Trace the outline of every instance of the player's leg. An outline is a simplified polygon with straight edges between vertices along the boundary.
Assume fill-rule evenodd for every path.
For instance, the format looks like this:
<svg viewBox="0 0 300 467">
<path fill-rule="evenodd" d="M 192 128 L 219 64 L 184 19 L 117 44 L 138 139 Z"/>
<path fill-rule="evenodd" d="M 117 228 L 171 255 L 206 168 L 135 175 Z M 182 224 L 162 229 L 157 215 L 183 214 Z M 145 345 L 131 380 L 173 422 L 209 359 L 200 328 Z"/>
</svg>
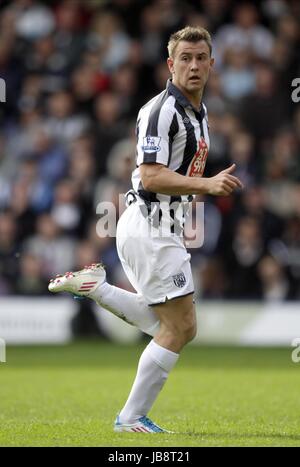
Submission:
<svg viewBox="0 0 300 467">
<path fill-rule="evenodd" d="M 193 294 L 190 294 L 185 297 L 168 301 L 168 303 L 153 307 L 160 321 L 160 328 L 154 339 L 155 342 L 162 347 L 174 352 L 179 353 L 183 347 L 195 337 L 197 329 L 197 325 L 195 307 L 193 300 Z"/>
<path fill-rule="evenodd" d="M 115 431 L 135 431 L 139 429 L 151 429 L 153 423 L 148 420 L 147 415 L 164 384 L 170 372 L 178 360 L 180 350 L 194 336 L 196 328 L 195 312 L 193 302 L 193 292 L 194 288 L 190 263 L 190 256 L 185 249 L 182 237 L 172 236 L 162 236 L 157 232 L 149 231 L 149 221 L 143 217 L 138 207 L 130 207 L 128 214 L 121 219 L 117 244 L 119 256 L 126 273 L 130 272 L 137 284 L 135 288 L 142 294 L 148 304 L 157 304 L 152 307 L 161 322 L 163 318 L 163 323 L 155 337 L 146 348 L 141 356 L 135 380 L 127 402 L 117 418 L 115 426 Z M 122 220 L 132 221 L 126 223 Z"/>
<path fill-rule="evenodd" d="M 183 297 L 170 300 L 165 303 L 154 307 L 161 324 L 159 331 L 144 351 L 140 359 L 136 377 L 128 399 L 124 407 L 119 414 L 118 424 L 133 425 L 139 420 L 147 415 L 167 379 L 168 375 L 178 360 L 179 354 L 184 345 L 194 338 L 196 331 L 196 317 L 192 294 Z"/>
<path fill-rule="evenodd" d="M 126 322 L 135 326 L 148 335 L 153 336 L 159 331 L 159 320 L 154 310 L 149 306 L 147 304 L 141 294 L 133 293 L 114 286 L 105 281 L 90 297 L 100 306 L 111 312 Z"/>
<path fill-rule="evenodd" d="M 54 293 L 61 292 L 69 292 L 75 295 L 93 299 L 97 304 L 111 312 L 121 319 L 128 323 L 137 327 L 153 337 L 159 328 L 159 321 L 155 312 L 152 308 L 147 305 L 142 295 L 129 292 L 120 288 L 110 285 L 106 280 L 106 274 L 103 266 L 99 263 L 87 267 L 80 271 L 67 273 L 51 281 L 49 285 L 49 290 Z"/>
</svg>

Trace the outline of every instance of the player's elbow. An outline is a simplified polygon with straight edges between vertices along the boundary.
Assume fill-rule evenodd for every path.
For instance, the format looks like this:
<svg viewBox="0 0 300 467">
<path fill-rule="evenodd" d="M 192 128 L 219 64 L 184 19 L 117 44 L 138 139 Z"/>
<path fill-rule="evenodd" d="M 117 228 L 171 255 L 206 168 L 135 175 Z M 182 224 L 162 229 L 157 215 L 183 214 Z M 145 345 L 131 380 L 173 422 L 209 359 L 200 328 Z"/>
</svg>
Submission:
<svg viewBox="0 0 300 467">
<path fill-rule="evenodd" d="M 155 190 L 155 181 L 153 176 L 148 176 L 146 175 L 141 177 L 141 181 L 144 188 L 144 190 L 154 192 Z"/>
<path fill-rule="evenodd" d="M 163 166 L 159 164 L 153 164 L 145 165 L 144 164 L 140 166 L 140 170 L 141 180 L 143 186 L 146 191 L 157 192 L 157 191 L 159 187 L 159 183 L 161 172 L 164 166 Z"/>
</svg>

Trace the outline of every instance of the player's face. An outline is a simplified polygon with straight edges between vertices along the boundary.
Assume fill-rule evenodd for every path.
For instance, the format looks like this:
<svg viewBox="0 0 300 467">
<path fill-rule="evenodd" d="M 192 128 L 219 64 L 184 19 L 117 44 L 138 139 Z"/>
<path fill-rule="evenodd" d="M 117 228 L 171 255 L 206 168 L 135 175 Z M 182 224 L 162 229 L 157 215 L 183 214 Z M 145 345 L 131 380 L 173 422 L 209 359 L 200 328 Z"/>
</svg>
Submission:
<svg viewBox="0 0 300 467">
<path fill-rule="evenodd" d="M 210 53 L 208 45 L 204 40 L 195 43 L 184 41 L 180 41 L 177 45 L 173 58 L 168 58 L 168 63 L 169 69 L 172 74 L 173 83 L 183 91 L 189 94 L 196 94 L 203 91 L 203 89 L 208 79 L 209 73 L 214 61 L 214 59 L 210 57 Z"/>
</svg>

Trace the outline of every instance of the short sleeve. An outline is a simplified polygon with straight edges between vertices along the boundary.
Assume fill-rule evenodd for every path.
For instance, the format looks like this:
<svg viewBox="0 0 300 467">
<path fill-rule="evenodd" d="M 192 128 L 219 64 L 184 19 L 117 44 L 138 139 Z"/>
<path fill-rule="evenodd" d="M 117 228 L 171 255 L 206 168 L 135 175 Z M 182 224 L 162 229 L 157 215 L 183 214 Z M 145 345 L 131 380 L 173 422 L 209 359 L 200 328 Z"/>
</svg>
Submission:
<svg viewBox="0 0 300 467">
<path fill-rule="evenodd" d="M 157 105 L 157 103 L 149 108 L 142 109 L 138 117 L 137 130 L 137 164 L 138 166 L 144 163 L 158 163 L 167 166 L 169 165 L 169 159 L 172 141 L 174 136 L 174 131 L 178 131 L 178 126 L 176 114 L 176 111 L 166 105 L 168 101 L 166 101 L 161 105 Z"/>
</svg>

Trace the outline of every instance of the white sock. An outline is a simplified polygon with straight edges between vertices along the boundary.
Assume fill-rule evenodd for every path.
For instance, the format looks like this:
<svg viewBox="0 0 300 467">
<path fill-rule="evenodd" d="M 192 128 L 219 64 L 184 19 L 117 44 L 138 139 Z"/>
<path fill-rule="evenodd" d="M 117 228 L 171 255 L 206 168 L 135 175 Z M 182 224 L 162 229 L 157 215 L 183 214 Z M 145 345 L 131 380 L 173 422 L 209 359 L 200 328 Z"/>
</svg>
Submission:
<svg viewBox="0 0 300 467">
<path fill-rule="evenodd" d="M 133 423 L 140 417 L 147 415 L 163 386 L 167 378 L 169 373 L 174 366 L 180 355 L 162 347 L 152 340 L 141 355 L 138 366 L 136 377 L 130 393 L 126 403 L 119 415 L 120 423 Z"/>
<path fill-rule="evenodd" d="M 123 320 L 137 327 L 149 335 L 153 336 L 159 328 L 159 320 L 151 307 L 148 306 L 142 295 L 129 292 L 120 288 L 111 285 L 105 282 L 95 290 L 90 296 L 98 304 Z"/>
</svg>

